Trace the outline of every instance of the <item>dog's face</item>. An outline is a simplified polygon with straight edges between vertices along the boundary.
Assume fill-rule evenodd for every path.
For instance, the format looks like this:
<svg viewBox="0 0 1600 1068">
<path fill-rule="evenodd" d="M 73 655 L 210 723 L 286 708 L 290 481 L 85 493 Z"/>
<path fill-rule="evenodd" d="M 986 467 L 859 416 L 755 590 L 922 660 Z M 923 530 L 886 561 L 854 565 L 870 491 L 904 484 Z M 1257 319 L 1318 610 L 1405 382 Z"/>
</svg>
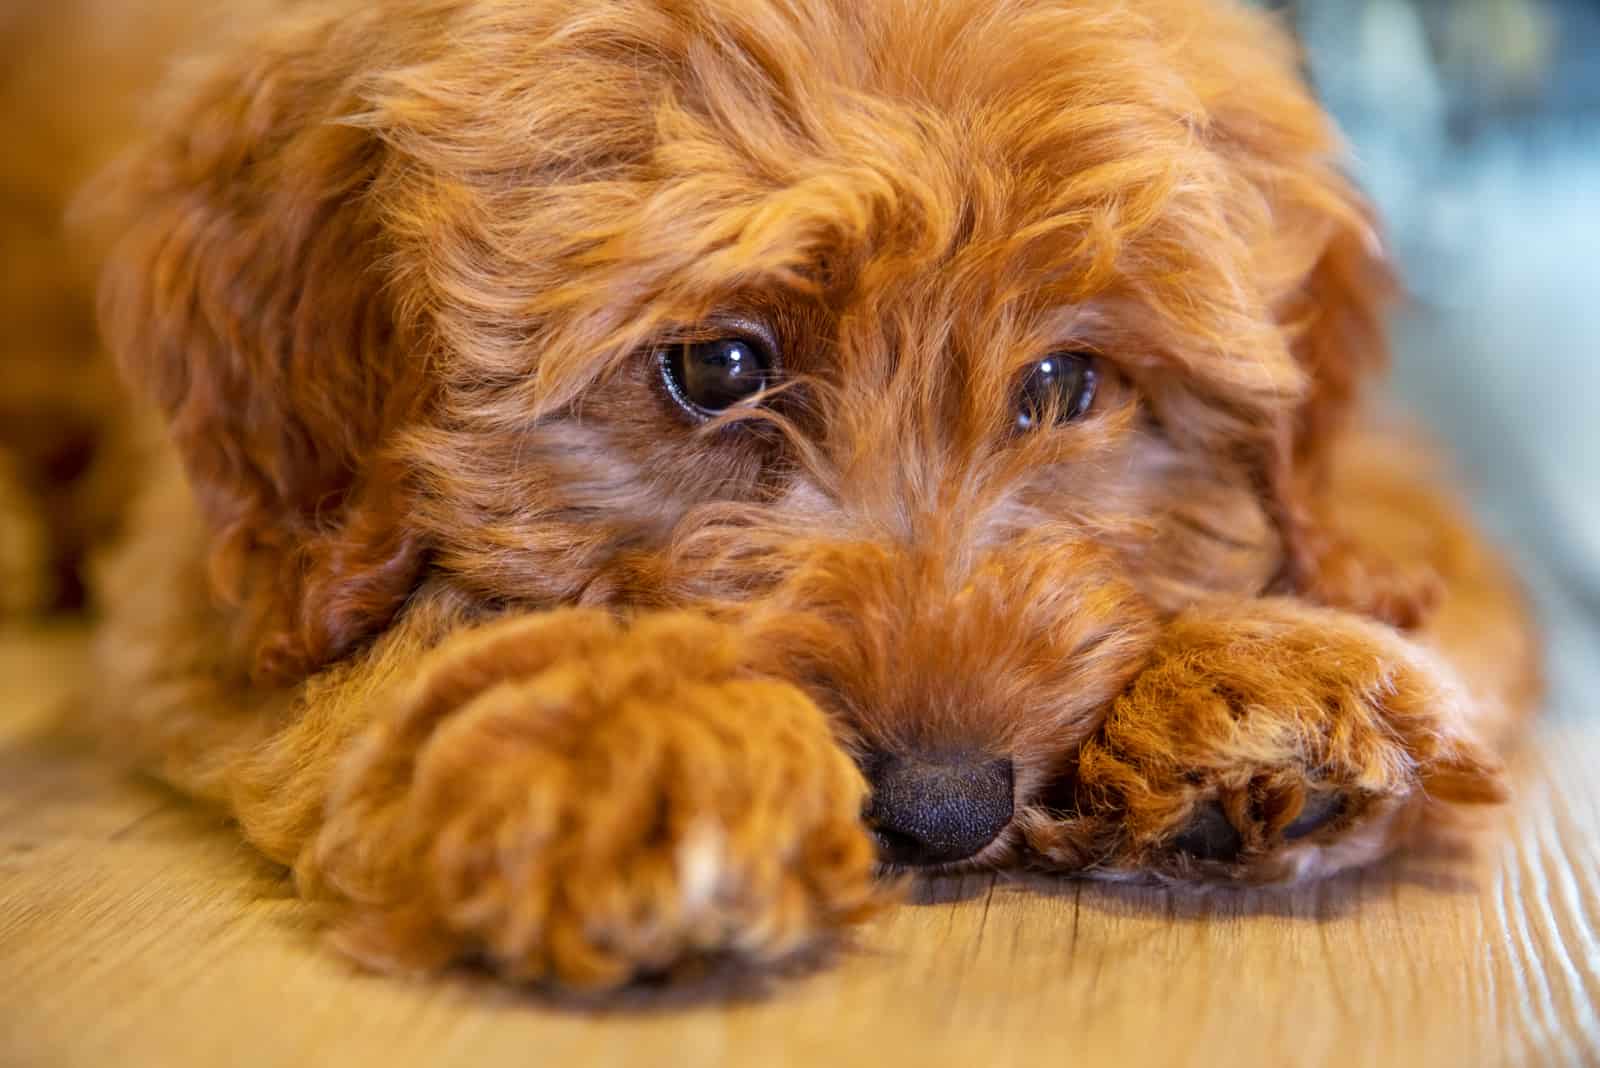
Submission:
<svg viewBox="0 0 1600 1068">
<path fill-rule="evenodd" d="M 1359 205 L 1333 169 L 1331 131 L 1293 76 L 1291 51 L 1260 17 L 1222 2 L 891 0 L 400 0 L 384 5 L 320 5 L 194 76 L 170 128 L 119 175 L 130 223 L 107 279 L 106 323 L 123 360 L 162 402 L 256 627 L 265 670 L 292 677 L 345 653 L 387 625 L 423 578 L 457 587 L 494 611 L 591 602 L 631 610 L 689 605 L 743 626 L 753 669 L 790 677 L 818 697 L 869 769 L 951 763 L 1042 819 L 1075 749 L 1138 666 L 1163 618 L 1202 595 L 1248 595 L 1300 579 L 1311 531 L 1300 500 L 1359 368 L 1380 355 L 1373 320 L 1382 277 Z M 991 861 L 1014 845 L 1004 838 L 977 843 Z M 972 853 L 958 842 L 934 861 Z"/>
</svg>

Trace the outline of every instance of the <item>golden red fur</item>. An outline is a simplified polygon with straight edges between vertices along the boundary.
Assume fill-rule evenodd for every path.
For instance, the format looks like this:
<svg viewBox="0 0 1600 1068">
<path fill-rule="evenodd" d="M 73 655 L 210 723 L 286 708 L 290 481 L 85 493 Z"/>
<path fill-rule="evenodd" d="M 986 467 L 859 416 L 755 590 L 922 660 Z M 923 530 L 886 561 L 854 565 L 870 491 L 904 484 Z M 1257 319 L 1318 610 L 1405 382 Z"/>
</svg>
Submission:
<svg viewBox="0 0 1600 1068">
<path fill-rule="evenodd" d="M 252 843 L 292 868 L 304 892 L 343 903 L 342 945 L 365 961 L 403 967 L 479 956 L 510 977 L 605 987 L 712 952 L 773 961 L 825 939 L 876 901 L 874 838 L 892 840 L 881 768 L 916 759 L 1004 776 L 1000 830 L 955 863 L 1028 865 L 1100 875 L 1263 881 L 1314 877 L 1382 856 L 1452 803 L 1500 798 L 1499 750 L 1533 695 L 1533 644 L 1515 587 L 1409 445 L 1355 429 L 1360 388 L 1384 365 L 1383 311 L 1393 288 L 1368 209 L 1340 171 L 1337 134 L 1296 76 L 1293 46 L 1268 18 L 1222 0 L 323 0 L 288 6 L 171 78 L 151 126 L 85 202 L 110 239 L 100 299 L 104 333 L 127 378 L 164 416 L 168 439 L 105 571 L 99 732 L 185 789 L 228 806 Z M 662 351 L 729 335 L 758 338 L 779 360 L 772 390 L 702 423 L 662 385 Z M 1089 354 L 1101 386 L 1083 417 L 1017 433 L 1018 384 L 1050 353 Z"/>
</svg>

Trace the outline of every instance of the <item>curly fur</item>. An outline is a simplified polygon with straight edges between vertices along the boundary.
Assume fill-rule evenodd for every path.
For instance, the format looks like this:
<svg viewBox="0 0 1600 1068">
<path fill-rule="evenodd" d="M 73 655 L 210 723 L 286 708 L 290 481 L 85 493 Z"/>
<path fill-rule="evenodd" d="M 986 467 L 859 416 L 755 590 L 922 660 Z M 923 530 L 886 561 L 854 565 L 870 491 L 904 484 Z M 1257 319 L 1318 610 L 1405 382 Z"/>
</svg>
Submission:
<svg viewBox="0 0 1600 1068">
<path fill-rule="evenodd" d="M 1515 588 L 1409 446 L 1356 429 L 1361 387 L 1384 365 L 1382 314 L 1393 288 L 1369 210 L 1340 171 L 1337 134 L 1296 77 L 1293 46 L 1269 19 L 1226 0 L 384 0 L 278 4 L 235 41 L 175 71 L 144 133 L 85 198 L 107 241 L 100 321 L 125 376 L 163 415 L 168 443 L 105 571 L 99 731 L 185 789 L 228 806 L 251 841 L 292 868 L 305 892 L 343 903 L 340 945 L 374 965 L 429 966 L 473 956 L 511 977 L 603 988 L 710 954 L 773 961 L 823 941 L 879 899 L 856 761 L 870 753 L 967 752 L 1013 762 L 1016 818 L 973 862 L 1188 879 L 1307 879 L 1381 856 L 1451 803 L 1500 797 L 1499 748 L 1533 694 L 1532 642 Z M 656 352 L 731 325 L 757 323 L 782 352 L 782 380 L 769 403 L 693 425 L 659 387 Z M 1044 354 L 1066 347 L 1100 353 L 1106 384 L 1088 419 L 1023 439 L 1007 432 L 1019 376 Z M 1212 809 L 1226 815 L 1240 849 L 1220 860 L 1185 850 L 1185 828 Z M 1332 795 L 1336 817 L 1298 834 L 1313 799 Z"/>
</svg>

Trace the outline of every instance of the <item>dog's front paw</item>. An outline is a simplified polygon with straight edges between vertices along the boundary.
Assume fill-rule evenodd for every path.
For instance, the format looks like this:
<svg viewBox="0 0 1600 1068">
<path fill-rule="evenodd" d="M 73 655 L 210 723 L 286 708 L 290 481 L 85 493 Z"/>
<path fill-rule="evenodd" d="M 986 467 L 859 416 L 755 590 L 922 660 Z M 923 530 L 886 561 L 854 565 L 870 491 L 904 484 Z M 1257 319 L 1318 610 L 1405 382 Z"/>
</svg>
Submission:
<svg viewBox="0 0 1600 1068">
<path fill-rule="evenodd" d="M 1289 881 L 1326 874 L 1378 858 L 1428 799 L 1466 803 L 1500 800 L 1505 793 L 1496 764 L 1471 737 L 1466 700 L 1442 666 L 1391 628 L 1290 601 L 1256 601 L 1247 612 L 1190 615 L 1174 623 L 1149 667 L 1116 703 L 1101 733 L 1085 745 L 1078 769 L 1076 816 L 1035 828 L 1040 851 L 1059 860 L 1120 872 L 1144 871 L 1185 880 Z"/>
<path fill-rule="evenodd" d="M 791 685 L 738 677 L 736 637 L 719 625 L 691 616 L 652 617 L 626 631 L 598 614 L 573 612 L 492 627 L 472 644 L 438 659 L 401 714 L 355 753 L 331 802 L 330 820 L 301 874 L 357 906 L 338 939 L 347 952 L 378 967 L 435 966 L 467 956 L 486 961 L 507 977 L 589 989 L 610 987 L 701 959 L 730 956 L 758 964 L 780 961 L 831 936 L 874 904 L 873 848 L 859 818 L 867 788 L 852 760 L 835 744 L 822 711 Z M 454 708 L 454 697 L 474 689 L 477 694 Z"/>
</svg>

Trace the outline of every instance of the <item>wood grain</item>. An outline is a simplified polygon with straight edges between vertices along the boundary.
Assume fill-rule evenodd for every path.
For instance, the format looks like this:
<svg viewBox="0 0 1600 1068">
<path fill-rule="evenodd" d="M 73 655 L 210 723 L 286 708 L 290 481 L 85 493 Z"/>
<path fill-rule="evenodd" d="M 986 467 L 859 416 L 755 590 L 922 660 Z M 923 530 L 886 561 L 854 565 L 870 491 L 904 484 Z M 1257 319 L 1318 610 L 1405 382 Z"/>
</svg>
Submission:
<svg viewBox="0 0 1600 1068">
<path fill-rule="evenodd" d="M 1441 849 L 1296 893 L 1190 893 L 987 875 L 935 882 L 864 930 L 854 948 L 806 974 L 772 979 L 715 975 L 694 988 L 638 993 L 602 1006 L 563 1003 L 468 976 L 410 982 L 359 975 L 318 945 L 315 912 L 295 899 L 282 873 L 241 845 L 222 819 L 152 784 L 131 779 L 63 737 L 57 725 L 85 661 L 81 634 L 61 630 L 0 639 L 0 1066 L 436 1065 L 440 1064 L 789 1066 L 1070 1064 L 1141 1065 L 1600 1065 L 1600 721 L 1591 715 L 1548 716 L 1517 761 L 1518 801 L 1490 818 L 1471 850 Z"/>
</svg>

